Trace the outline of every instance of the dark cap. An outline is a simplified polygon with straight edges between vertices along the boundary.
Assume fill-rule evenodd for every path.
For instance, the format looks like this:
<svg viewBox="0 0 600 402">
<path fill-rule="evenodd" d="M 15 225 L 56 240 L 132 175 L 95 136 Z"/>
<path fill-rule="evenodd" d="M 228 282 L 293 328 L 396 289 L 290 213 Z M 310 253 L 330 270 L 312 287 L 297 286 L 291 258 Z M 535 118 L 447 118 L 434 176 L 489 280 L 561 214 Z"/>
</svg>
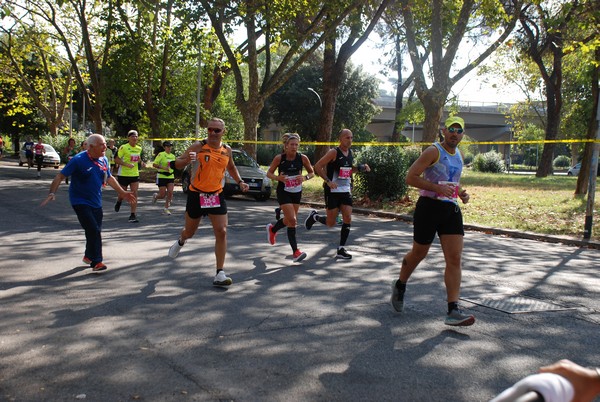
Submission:
<svg viewBox="0 0 600 402">
<path fill-rule="evenodd" d="M 173 146 L 173 143 L 169 141 L 164 141 L 162 145 L 164 146 L 162 147 Z"/>
</svg>

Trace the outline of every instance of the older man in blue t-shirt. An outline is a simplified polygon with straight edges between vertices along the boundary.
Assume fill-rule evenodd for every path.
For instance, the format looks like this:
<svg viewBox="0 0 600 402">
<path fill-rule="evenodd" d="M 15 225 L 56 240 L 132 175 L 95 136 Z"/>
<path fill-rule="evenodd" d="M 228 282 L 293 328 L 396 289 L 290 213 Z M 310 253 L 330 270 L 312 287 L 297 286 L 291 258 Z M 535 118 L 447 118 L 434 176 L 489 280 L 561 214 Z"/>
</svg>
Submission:
<svg viewBox="0 0 600 402">
<path fill-rule="evenodd" d="M 133 193 L 125 191 L 111 174 L 109 162 L 105 155 L 107 145 L 103 135 L 93 134 L 87 139 L 88 149 L 77 154 L 71 160 L 56 176 L 51 185 L 48 197 L 42 202 L 41 206 L 45 205 L 50 201 L 55 199 L 55 193 L 63 180 L 70 176 L 69 196 L 70 202 L 77 215 L 79 221 L 85 232 L 86 240 L 86 247 L 83 262 L 90 265 L 93 271 L 102 271 L 108 267 L 103 263 L 101 236 L 101 231 L 103 215 L 102 206 L 102 188 L 108 185 L 118 192 L 120 198 L 125 199 L 130 203 L 135 203 L 136 199 Z"/>
</svg>

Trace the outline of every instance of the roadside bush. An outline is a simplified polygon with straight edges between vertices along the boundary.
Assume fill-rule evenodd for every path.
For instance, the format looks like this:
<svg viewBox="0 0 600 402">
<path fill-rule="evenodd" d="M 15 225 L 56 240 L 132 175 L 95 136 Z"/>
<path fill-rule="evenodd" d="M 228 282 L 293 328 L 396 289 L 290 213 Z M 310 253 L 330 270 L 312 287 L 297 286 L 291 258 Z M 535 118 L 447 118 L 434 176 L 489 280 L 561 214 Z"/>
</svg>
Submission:
<svg viewBox="0 0 600 402">
<path fill-rule="evenodd" d="M 474 157 L 472 165 L 474 171 L 490 173 L 500 173 L 505 172 L 505 166 L 503 158 L 501 154 L 495 151 L 489 151 L 489 152 L 478 155 Z"/>
<path fill-rule="evenodd" d="M 567 156 L 563 155 L 560 155 L 555 158 L 553 162 L 553 166 L 556 168 L 566 168 L 570 167 L 571 162 L 571 158 Z"/>
<path fill-rule="evenodd" d="M 395 200 L 403 198 L 407 193 L 407 186 L 405 182 L 406 174 L 409 166 L 407 156 L 401 147 L 367 147 L 355 156 L 357 163 L 369 165 L 371 172 L 358 173 L 354 175 L 353 189 L 353 193 L 360 197 L 368 196 L 371 200 Z"/>
</svg>

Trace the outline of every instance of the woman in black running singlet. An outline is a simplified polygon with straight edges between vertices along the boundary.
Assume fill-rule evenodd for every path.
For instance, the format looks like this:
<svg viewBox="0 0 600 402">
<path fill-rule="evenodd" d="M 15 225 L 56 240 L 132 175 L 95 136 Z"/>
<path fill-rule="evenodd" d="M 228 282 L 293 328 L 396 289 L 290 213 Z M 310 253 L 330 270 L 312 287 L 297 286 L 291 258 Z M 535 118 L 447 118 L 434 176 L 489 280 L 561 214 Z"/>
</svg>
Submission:
<svg viewBox="0 0 600 402">
<path fill-rule="evenodd" d="M 275 224 L 269 223 L 266 228 L 267 232 L 267 238 L 270 244 L 274 245 L 276 241 L 276 233 L 284 227 L 287 227 L 287 233 L 289 242 L 293 252 L 293 258 L 294 262 L 302 261 L 306 256 L 306 253 L 302 252 L 298 249 L 296 237 L 297 216 L 300 204 L 302 189 L 302 183 L 314 176 L 313 168 L 307 156 L 299 153 L 298 150 L 300 139 L 299 135 L 295 133 L 285 133 L 282 139 L 284 146 L 284 153 L 275 156 L 267 172 L 267 177 L 278 182 L 276 191 L 278 200 L 283 217 L 277 219 Z M 303 169 L 306 169 L 308 175 L 302 176 Z M 277 168 L 278 174 L 274 174 Z"/>
</svg>

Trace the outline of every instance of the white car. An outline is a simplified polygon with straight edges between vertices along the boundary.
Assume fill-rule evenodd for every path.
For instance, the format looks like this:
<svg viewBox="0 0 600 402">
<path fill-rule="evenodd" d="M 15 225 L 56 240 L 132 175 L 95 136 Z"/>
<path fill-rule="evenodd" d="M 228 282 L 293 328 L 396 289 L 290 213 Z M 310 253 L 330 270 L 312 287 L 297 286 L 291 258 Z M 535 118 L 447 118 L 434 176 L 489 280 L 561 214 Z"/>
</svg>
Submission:
<svg viewBox="0 0 600 402">
<path fill-rule="evenodd" d="M 567 172 L 567 175 L 570 176 L 578 176 L 579 173 L 581 169 L 581 162 L 578 163 L 570 168 L 569 169 Z M 600 177 L 600 162 L 598 165 L 597 172 L 597 176 Z"/>
<path fill-rule="evenodd" d="M 43 162 L 43 167 L 53 167 L 58 170 L 61 161 L 60 156 L 52 146 L 48 144 L 43 144 L 45 151 Z M 25 149 L 23 149 L 23 143 L 21 146 L 21 150 L 19 154 L 19 166 L 27 165 L 27 161 Z"/>
<path fill-rule="evenodd" d="M 569 168 L 567 172 L 567 175 L 570 176 L 576 176 L 579 174 L 581 167 L 581 162 L 580 162 L 575 165 Z"/>
</svg>

